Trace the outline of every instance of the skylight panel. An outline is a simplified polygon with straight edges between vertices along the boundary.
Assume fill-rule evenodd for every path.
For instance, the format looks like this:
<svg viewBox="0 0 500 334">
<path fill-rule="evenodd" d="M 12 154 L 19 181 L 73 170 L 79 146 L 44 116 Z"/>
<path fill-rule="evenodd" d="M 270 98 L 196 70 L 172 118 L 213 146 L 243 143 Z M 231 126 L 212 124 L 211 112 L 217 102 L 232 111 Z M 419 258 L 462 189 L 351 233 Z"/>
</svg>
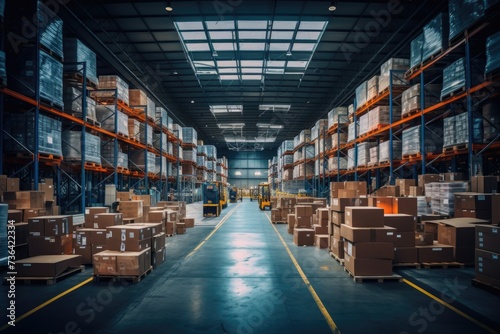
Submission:
<svg viewBox="0 0 500 334">
<path fill-rule="evenodd" d="M 185 43 L 186 47 L 189 52 L 210 51 L 210 48 L 208 43 Z"/>
<path fill-rule="evenodd" d="M 264 30 L 260 30 L 258 31 L 239 31 L 239 38 L 240 40 L 253 39 L 266 39 L 266 34 L 268 33 Z"/>
<path fill-rule="evenodd" d="M 222 123 L 217 126 L 221 129 L 241 129 L 246 125 L 243 123 Z"/>
<path fill-rule="evenodd" d="M 177 25 L 178 30 L 184 31 L 195 30 L 204 30 L 204 28 L 202 22 L 176 22 L 176 27 Z"/>
<path fill-rule="evenodd" d="M 316 41 L 320 38 L 321 34 L 321 31 L 298 31 L 296 36 L 296 40 L 309 40 Z"/>
<path fill-rule="evenodd" d="M 219 76 L 220 80 L 229 80 L 227 81 L 239 80 L 239 79 L 238 75 L 231 75 L 233 74 L 229 75 L 225 74 L 226 75 L 221 75 Z"/>
<path fill-rule="evenodd" d="M 262 72 L 262 68 L 241 68 L 241 72 L 244 73 L 260 73 Z"/>
<path fill-rule="evenodd" d="M 211 112 L 215 114 L 216 113 L 242 113 L 243 109 L 243 106 L 241 105 L 210 105 L 209 107 Z"/>
<path fill-rule="evenodd" d="M 279 111 L 289 111 L 289 110 L 291 107 L 291 105 L 275 104 L 274 105 L 270 104 L 261 104 L 263 105 L 259 105 L 259 110 L 264 111 L 268 110 Z"/>
<path fill-rule="evenodd" d="M 294 43 L 292 51 L 313 51 L 316 44 L 314 43 Z"/>
<path fill-rule="evenodd" d="M 241 60 L 240 62 L 242 67 L 262 67 L 263 63 L 263 61 L 259 60 Z"/>
<path fill-rule="evenodd" d="M 234 38 L 234 31 L 209 31 L 210 38 L 213 40 L 233 40 Z"/>
<path fill-rule="evenodd" d="M 240 45 L 240 50 L 245 51 L 264 51 L 265 47 L 265 43 L 239 43 Z"/>
<path fill-rule="evenodd" d="M 285 73 L 284 68 L 266 68 L 266 69 L 265 73 L 271 75 L 281 75 Z"/>
<path fill-rule="evenodd" d="M 231 73 L 237 73 L 237 69 L 235 68 L 219 68 L 219 73 L 226 73 L 224 74 Z"/>
<path fill-rule="evenodd" d="M 301 21 L 299 26 L 299 30 L 323 30 L 326 26 L 326 22 L 324 21 Z"/>
<path fill-rule="evenodd" d="M 204 68 L 206 67 L 213 68 L 215 67 L 215 63 L 212 61 L 194 61 L 193 64 L 196 68 Z"/>
<path fill-rule="evenodd" d="M 181 35 L 184 40 L 202 40 L 206 41 L 206 36 L 204 31 L 180 31 Z"/>
<path fill-rule="evenodd" d="M 235 30 L 234 21 L 231 21 L 227 20 L 225 21 L 207 21 L 206 24 L 208 30 Z"/>
<path fill-rule="evenodd" d="M 255 21 L 245 20 L 241 20 L 239 21 L 238 22 L 238 29 L 242 30 L 243 29 L 250 29 L 255 30 L 259 29 L 263 30 L 267 29 L 268 21 Z"/>
<path fill-rule="evenodd" d="M 296 26 L 298 22 L 296 21 L 274 21 L 272 27 L 273 30 L 295 30 Z"/>
<path fill-rule="evenodd" d="M 272 51 L 286 51 L 289 49 L 290 45 L 290 43 L 270 43 L 270 47 L 269 50 Z"/>
<path fill-rule="evenodd" d="M 305 68 L 307 66 L 308 62 L 306 61 L 288 61 L 287 66 L 288 67 L 292 67 Z"/>
<path fill-rule="evenodd" d="M 285 65 L 285 61 L 281 61 L 273 60 L 275 61 L 269 60 L 271 61 L 267 61 L 267 67 L 284 67 Z"/>
<path fill-rule="evenodd" d="M 287 31 L 273 30 L 271 34 L 271 39 L 274 40 L 282 39 L 283 40 L 291 40 L 293 37 L 294 31 Z"/>
<path fill-rule="evenodd" d="M 219 51 L 234 51 L 234 43 L 212 43 L 214 50 Z"/>
<path fill-rule="evenodd" d="M 262 75 L 242 75 L 242 80 L 258 80 L 258 81 L 262 80 Z"/>
<path fill-rule="evenodd" d="M 217 64 L 219 68 L 222 67 L 236 67 L 236 61 L 232 60 L 225 60 L 221 61 L 217 61 Z"/>
</svg>

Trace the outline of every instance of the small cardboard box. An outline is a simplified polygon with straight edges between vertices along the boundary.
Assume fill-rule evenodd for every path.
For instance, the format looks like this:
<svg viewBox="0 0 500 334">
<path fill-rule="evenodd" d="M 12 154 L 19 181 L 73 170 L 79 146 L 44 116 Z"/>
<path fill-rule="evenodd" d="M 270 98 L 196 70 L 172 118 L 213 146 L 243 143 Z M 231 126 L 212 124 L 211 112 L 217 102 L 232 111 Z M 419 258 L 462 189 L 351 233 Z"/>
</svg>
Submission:
<svg viewBox="0 0 500 334">
<path fill-rule="evenodd" d="M 345 224 L 354 227 L 384 227 L 384 210 L 380 208 L 370 207 L 345 207 Z"/>
<path fill-rule="evenodd" d="M 295 228 L 294 231 L 294 237 L 293 242 L 298 246 L 313 246 L 314 242 L 315 234 L 313 229 L 299 228 Z"/>
<path fill-rule="evenodd" d="M 185 227 L 188 228 L 194 228 L 195 224 L 195 219 L 193 218 L 184 218 Z"/>
<path fill-rule="evenodd" d="M 454 262 L 453 248 L 452 246 L 439 244 L 440 243 L 436 243 L 431 246 L 417 246 L 419 262 L 422 263 L 430 263 L 449 262 Z"/>
<path fill-rule="evenodd" d="M 322 249 L 327 249 L 328 247 L 328 242 L 329 236 L 326 234 L 315 234 L 315 238 L 314 245 L 319 248 Z"/>
<path fill-rule="evenodd" d="M 475 225 L 475 248 L 495 253 L 500 253 L 500 226 L 484 225 Z"/>
<path fill-rule="evenodd" d="M 412 232 L 416 230 L 416 217 L 411 215 L 403 214 L 385 214 L 384 217 L 384 225 L 389 226 L 396 228 L 398 232 Z"/>
<path fill-rule="evenodd" d="M 388 259 L 357 259 L 344 253 L 344 257 L 345 261 L 344 264 L 347 270 L 355 276 L 392 276 L 392 260 Z"/>
<path fill-rule="evenodd" d="M 416 217 L 418 216 L 418 209 L 417 198 L 411 197 L 399 197 L 397 198 L 393 198 L 393 213 L 398 214 L 405 214 L 410 215 Z"/>
<path fill-rule="evenodd" d="M 177 223 L 176 226 L 177 234 L 185 234 L 186 232 L 186 228 L 185 223 Z"/>
<path fill-rule="evenodd" d="M 123 225 L 123 215 L 120 213 L 99 213 L 94 215 L 93 222 L 93 226 L 89 226 L 92 228 L 103 229 L 105 229 L 110 226 L 119 225 Z M 88 225 L 87 223 L 86 226 Z"/>
<path fill-rule="evenodd" d="M 339 226 L 345 222 L 344 219 L 344 214 L 343 212 L 339 212 L 331 210 L 331 222 L 336 225 Z"/>
</svg>

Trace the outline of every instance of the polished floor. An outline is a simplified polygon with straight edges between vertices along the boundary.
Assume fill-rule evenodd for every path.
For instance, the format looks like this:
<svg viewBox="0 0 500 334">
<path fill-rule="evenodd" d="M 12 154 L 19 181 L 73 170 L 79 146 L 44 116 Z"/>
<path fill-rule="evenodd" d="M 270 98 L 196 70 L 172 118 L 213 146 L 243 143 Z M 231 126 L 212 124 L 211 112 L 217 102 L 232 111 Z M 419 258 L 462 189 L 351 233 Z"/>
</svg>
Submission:
<svg viewBox="0 0 500 334">
<path fill-rule="evenodd" d="M 406 278 L 407 282 L 367 283 L 355 283 L 329 255 L 326 251 L 315 247 L 298 247 L 294 245 L 285 225 L 272 225 L 269 220 L 269 212 L 261 212 L 255 203 L 247 199 L 241 203 L 231 204 L 219 218 L 204 218 L 200 215 L 201 205 L 197 203 L 188 206 L 188 216 L 197 217 L 197 225 L 185 234 L 167 238 L 167 261 L 138 284 L 124 283 L 89 282 L 73 290 L 68 291 L 92 276 L 91 268 L 51 286 L 16 286 L 16 312 L 18 319 L 16 326 L 2 331 L 7 333 L 268 333 L 500 333 L 500 297 L 470 286 L 474 268 L 457 269 L 405 270 L 397 272 Z M 430 296 L 436 296 L 450 303 L 445 306 Z M 1 295 L 7 295 L 7 287 L 3 285 Z M 5 298 L 0 298 L 5 311 Z M 35 308 L 50 300 L 39 309 Z M 65 292 L 55 300 L 51 299 Z"/>
</svg>

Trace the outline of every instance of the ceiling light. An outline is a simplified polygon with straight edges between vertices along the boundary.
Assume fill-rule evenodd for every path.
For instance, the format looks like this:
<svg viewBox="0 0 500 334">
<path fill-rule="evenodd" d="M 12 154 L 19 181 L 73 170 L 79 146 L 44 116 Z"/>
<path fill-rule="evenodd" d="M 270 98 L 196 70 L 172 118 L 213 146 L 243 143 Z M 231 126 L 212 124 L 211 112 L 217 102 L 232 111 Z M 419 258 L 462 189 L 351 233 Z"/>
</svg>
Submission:
<svg viewBox="0 0 500 334">
<path fill-rule="evenodd" d="M 289 50 L 291 49 L 287 50 L 286 55 L 287 56 L 289 57 L 292 56 L 291 50 Z"/>
<path fill-rule="evenodd" d="M 253 174 L 256 176 L 260 176 L 261 174 L 261 172 L 259 171 L 257 171 Z"/>
<path fill-rule="evenodd" d="M 236 171 L 235 174 L 235 176 L 240 176 L 243 174 L 239 171 Z"/>
<path fill-rule="evenodd" d="M 258 123 L 255 125 L 259 128 L 277 129 L 282 129 L 285 127 L 282 125 L 271 124 L 265 123 Z"/>
<path fill-rule="evenodd" d="M 213 57 L 218 57 L 218 54 L 216 50 L 214 50 L 212 54 Z"/>
<path fill-rule="evenodd" d="M 166 1 L 166 5 L 165 9 L 168 13 L 169 12 L 173 11 L 173 8 L 171 4 L 171 1 Z"/>
<path fill-rule="evenodd" d="M 243 123 L 227 123 L 223 124 L 217 124 L 220 129 L 241 129 L 246 125 Z"/>
<path fill-rule="evenodd" d="M 193 100 L 191 100 L 191 103 L 194 104 L 196 102 Z"/>
<path fill-rule="evenodd" d="M 331 1 L 330 6 L 328 8 L 329 11 L 332 12 L 336 10 L 337 9 L 336 2 L 337 1 Z"/>
</svg>

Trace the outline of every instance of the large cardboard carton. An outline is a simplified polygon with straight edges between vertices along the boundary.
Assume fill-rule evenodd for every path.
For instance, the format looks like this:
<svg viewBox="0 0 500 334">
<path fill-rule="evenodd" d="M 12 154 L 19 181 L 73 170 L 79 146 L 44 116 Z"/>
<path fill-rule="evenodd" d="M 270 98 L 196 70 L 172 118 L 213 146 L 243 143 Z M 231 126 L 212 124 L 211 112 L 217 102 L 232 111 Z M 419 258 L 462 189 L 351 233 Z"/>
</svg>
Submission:
<svg viewBox="0 0 500 334">
<path fill-rule="evenodd" d="M 26 220 L 23 220 L 23 210 L 8 210 L 8 221 L 11 222 L 16 223 L 27 222 L 27 218 Z"/>
<path fill-rule="evenodd" d="M 363 258 L 368 259 L 394 259 L 394 247 L 392 243 L 376 242 L 372 242 L 354 243 L 347 241 L 344 244 L 344 252 L 353 257 L 359 259 Z"/>
<path fill-rule="evenodd" d="M 473 176 L 471 179 L 471 190 L 472 192 L 483 193 L 497 193 L 498 191 L 498 180 L 496 176 Z"/>
<path fill-rule="evenodd" d="M 344 257 L 344 241 L 334 237 L 331 237 L 331 241 L 330 248 L 331 252 L 335 255 L 340 259 L 343 259 Z"/>
<path fill-rule="evenodd" d="M 94 215 L 92 228 L 103 229 L 105 229 L 110 226 L 119 225 L 123 225 L 123 217 L 122 213 L 99 213 Z M 86 226 L 88 225 L 87 223 Z"/>
<path fill-rule="evenodd" d="M 128 251 L 132 251 L 139 252 L 151 246 L 151 227 L 146 226 L 142 226 L 139 224 L 128 224 L 130 225 L 116 226 L 111 226 L 106 228 L 107 239 L 106 243 L 108 250 L 121 251 L 121 252 Z"/>
<path fill-rule="evenodd" d="M 296 215 L 294 214 L 288 214 L 287 216 L 287 220 L 288 228 L 293 228 L 296 224 Z"/>
<path fill-rule="evenodd" d="M 29 252 L 30 257 L 34 256 L 43 255 L 69 255 L 73 253 L 72 244 L 72 235 L 64 235 L 62 236 L 31 236 L 28 238 Z"/>
<path fill-rule="evenodd" d="M 370 207 L 345 207 L 345 224 L 354 227 L 384 227 L 384 210 L 380 208 Z"/>
<path fill-rule="evenodd" d="M 454 261 L 453 247 L 448 245 L 444 245 L 437 243 L 433 244 L 435 245 L 429 246 L 417 246 L 418 252 L 418 258 L 420 263 L 429 263 L 450 262 Z"/>
<path fill-rule="evenodd" d="M 402 263 L 418 263 L 418 249 L 415 247 L 397 247 L 399 248 L 395 248 L 395 254 L 393 262 L 401 264 Z"/>
<path fill-rule="evenodd" d="M 410 187 L 415 186 L 416 186 L 416 183 L 414 179 L 396 179 L 396 185 L 399 186 L 401 196 L 410 196 Z"/>
<path fill-rule="evenodd" d="M 139 218 L 143 216 L 143 201 L 141 200 L 138 200 L 134 201 L 121 201 L 119 205 L 119 211 L 123 214 L 123 218 Z"/>
<path fill-rule="evenodd" d="M 478 249 L 495 253 L 500 253 L 500 227 L 496 226 L 488 225 L 475 225 L 475 247 Z"/>
<path fill-rule="evenodd" d="M 45 221 L 44 217 L 35 217 L 37 218 L 32 218 L 28 219 L 28 230 L 29 236 L 43 236 L 45 232 Z"/>
<path fill-rule="evenodd" d="M 54 236 L 70 234 L 71 233 L 69 224 L 70 218 L 67 216 L 44 216 L 44 236 Z"/>
<path fill-rule="evenodd" d="M 391 227 L 373 228 L 369 228 L 361 227 L 363 228 L 352 227 L 344 224 L 340 226 L 340 236 L 354 243 L 359 242 L 394 242 L 396 237 L 396 229 Z"/>
<path fill-rule="evenodd" d="M 368 199 L 370 208 L 371 207 L 376 207 L 381 208 L 384 210 L 384 214 L 391 214 L 394 212 L 393 209 L 393 198 L 391 197 L 371 197 L 369 198 Z"/>
<path fill-rule="evenodd" d="M 315 234 L 315 238 L 314 245 L 319 248 L 322 249 L 327 249 L 328 247 L 328 242 L 329 236 L 326 234 Z"/>
<path fill-rule="evenodd" d="M 345 260 L 344 264 L 346 268 L 352 275 L 357 276 L 392 276 L 392 260 L 386 259 L 358 259 L 348 255 L 349 254 L 344 254 L 344 258 Z"/>
<path fill-rule="evenodd" d="M 81 256 L 77 255 L 45 255 L 41 256 L 37 256 L 15 261 L 16 271 L 18 277 L 57 277 L 69 268 L 75 268 L 81 266 Z"/>
<path fill-rule="evenodd" d="M 150 247 L 141 251 L 133 252 L 130 251 L 126 252 L 121 252 L 116 255 L 117 269 L 118 275 L 123 276 L 140 276 L 148 270 L 151 265 L 151 252 Z"/>
<path fill-rule="evenodd" d="M 82 256 L 81 257 L 81 263 L 86 265 L 87 264 L 92 264 L 92 259 L 93 261 L 92 254 L 92 245 L 75 245 L 73 249 L 73 254 Z"/>
<path fill-rule="evenodd" d="M 404 214 L 384 214 L 384 226 L 390 226 L 396 228 L 398 232 L 412 232 L 416 230 L 416 222 L 415 217 L 410 215 Z"/>
<path fill-rule="evenodd" d="M 293 241 L 295 245 L 300 246 L 313 246 L 314 244 L 314 239 L 315 235 L 313 229 L 299 228 L 295 228 L 294 231 L 294 237 Z"/>
<path fill-rule="evenodd" d="M 93 263 L 94 275 L 113 276 L 118 275 L 117 262 L 117 255 L 119 255 L 119 252 L 106 250 L 106 251 L 101 252 L 93 254 Z"/>
<path fill-rule="evenodd" d="M 176 226 L 176 230 L 177 234 L 185 234 L 186 232 L 186 228 L 185 223 L 177 223 Z"/>
<path fill-rule="evenodd" d="M 109 213 L 109 208 L 107 207 L 86 207 L 85 210 L 85 222 L 87 227 L 92 228 L 94 227 L 94 215 L 102 213 Z"/>
<path fill-rule="evenodd" d="M 31 218 L 41 217 L 42 216 L 46 216 L 47 214 L 47 210 L 44 208 L 40 208 L 38 209 L 26 209 L 22 210 L 23 216 L 23 221 L 26 222 Z"/>
<path fill-rule="evenodd" d="M 331 222 L 336 225 L 339 226 L 345 222 L 344 219 L 344 214 L 343 212 L 339 212 L 331 210 Z"/>
<path fill-rule="evenodd" d="M 393 213 L 398 214 L 405 214 L 410 215 L 416 217 L 418 216 L 418 209 L 417 198 L 411 197 L 396 197 L 398 198 L 393 198 Z"/>
<path fill-rule="evenodd" d="M 500 280 L 500 254 L 492 252 L 481 250 L 476 250 L 475 255 L 476 265 L 475 269 L 476 273 Z"/>
<path fill-rule="evenodd" d="M 339 212 L 344 212 L 346 207 L 351 206 L 368 206 L 368 199 L 366 198 L 335 198 L 331 199 L 331 210 Z"/>
<path fill-rule="evenodd" d="M 165 233 L 162 232 L 162 233 L 154 235 L 153 234 L 152 241 L 152 248 L 151 246 L 152 252 L 158 252 L 164 248 L 166 243 L 166 238 Z"/>
<path fill-rule="evenodd" d="M 15 237 L 15 245 L 17 246 L 27 244 L 28 240 L 29 232 L 28 227 L 28 223 L 18 222 L 17 222 L 12 225 L 14 225 Z M 17 258 L 17 253 L 16 255 L 16 260 Z"/>
<path fill-rule="evenodd" d="M 7 191 L 3 193 L 3 198 L 4 202 L 12 206 L 16 209 L 28 209 L 45 208 L 45 193 L 42 191 Z"/>
<path fill-rule="evenodd" d="M 394 247 L 415 247 L 415 232 L 396 232 L 395 235 L 394 242 L 393 240 Z"/>
<path fill-rule="evenodd" d="M 195 219 L 193 218 L 184 218 L 185 227 L 188 228 L 194 228 L 195 224 Z"/>
<path fill-rule="evenodd" d="M 158 251 L 154 253 L 153 252 L 152 263 L 153 268 L 156 268 L 165 262 L 166 258 L 166 249 L 165 247 Z"/>
</svg>

